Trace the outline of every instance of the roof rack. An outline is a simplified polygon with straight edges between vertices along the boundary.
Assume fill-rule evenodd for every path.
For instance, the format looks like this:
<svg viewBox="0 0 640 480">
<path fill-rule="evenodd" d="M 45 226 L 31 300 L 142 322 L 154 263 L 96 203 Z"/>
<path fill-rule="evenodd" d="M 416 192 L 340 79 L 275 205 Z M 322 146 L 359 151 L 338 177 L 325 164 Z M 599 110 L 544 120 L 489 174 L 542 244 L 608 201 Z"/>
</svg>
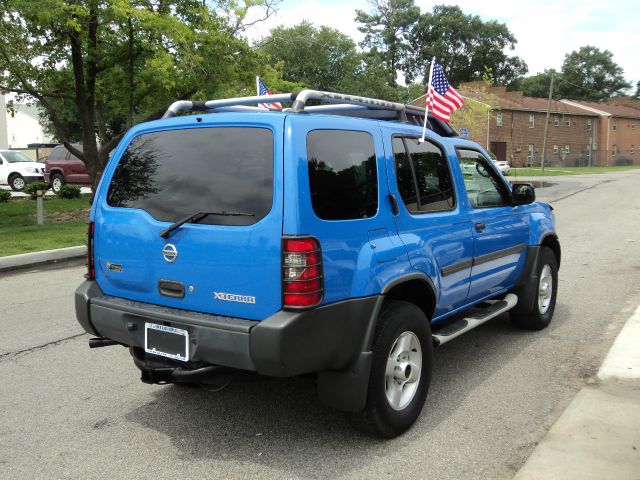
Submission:
<svg viewBox="0 0 640 480">
<path fill-rule="evenodd" d="M 230 98 L 204 101 L 194 101 L 182 100 L 174 102 L 167 110 L 162 118 L 170 118 L 183 111 L 205 111 L 209 112 L 242 111 L 268 112 L 268 109 L 259 108 L 255 105 L 262 103 L 292 103 L 292 107 L 283 110 L 295 113 L 317 113 L 394 121 L 419 125 L 424 123 L 425 109 L 417 106 L 371 98 L 307 89 L 298 92 L 269 95 Z M 447 123 L 429 115 L 426 127 L 442 136 L 449 137 L 457 137 L 458 133 Z M 316 105 L 306 105 L 310 102 Z"/>
</svg>

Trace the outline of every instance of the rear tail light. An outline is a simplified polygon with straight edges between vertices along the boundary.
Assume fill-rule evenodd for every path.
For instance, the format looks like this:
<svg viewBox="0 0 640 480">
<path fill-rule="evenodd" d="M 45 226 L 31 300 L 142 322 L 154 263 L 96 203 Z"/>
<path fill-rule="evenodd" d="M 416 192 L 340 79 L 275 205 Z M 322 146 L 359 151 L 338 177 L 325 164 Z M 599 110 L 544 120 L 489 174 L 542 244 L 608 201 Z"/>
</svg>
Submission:
<svg viewBox="0 0 640 480">
<path fill-rule="evenodd" d="M 283 238 L 283 261 L 282 280 L 283 302 L 284 307 L 302 308 L 316 306 L 321 302 L 324 293 L 322 269 L 322 256 L 319 242 L 314 238 L 308 237 Z"/>
<path fill-rule="evenodd" d="M 86 278 L 89 280 L 94 280 L 95 278 L 94 248 L 94 222 L 89 220 L 88 225 L 87 248 L 87 271 Z"/>
</svg>

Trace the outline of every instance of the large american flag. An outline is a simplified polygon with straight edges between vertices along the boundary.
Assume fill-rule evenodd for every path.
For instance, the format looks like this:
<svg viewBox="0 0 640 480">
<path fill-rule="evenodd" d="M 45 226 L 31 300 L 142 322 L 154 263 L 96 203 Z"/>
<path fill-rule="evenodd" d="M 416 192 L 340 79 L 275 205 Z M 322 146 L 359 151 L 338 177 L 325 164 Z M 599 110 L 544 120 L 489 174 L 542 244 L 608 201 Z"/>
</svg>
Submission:
<svg viewBox="0 0 640 480">
<path fill-rule="evenodd" d="M 272 93 L 267 87 L 261 79 L 257 78 L 257 88 L 258 92 L 257 92 L 259 96 L 266 95 L 272 95 Z M 261 103 L 258 105 L 260 108 L 271 109 L 282 109 L 282 105 L 277 102 L 273 102 L 269 103 Z"/>
<path fill-rule="evenodd" d="M 427 106 L 431 111 L 432 115 L 446 122 L 449 122 L 452 111 L 458 109 L 463 105 L 464 100 L 458 93 L 449 83 L 446 77 L 440 62 L 434 58 L 432 69 L 431 81 L 429 87 L 427 102 Z"/>
</svg>

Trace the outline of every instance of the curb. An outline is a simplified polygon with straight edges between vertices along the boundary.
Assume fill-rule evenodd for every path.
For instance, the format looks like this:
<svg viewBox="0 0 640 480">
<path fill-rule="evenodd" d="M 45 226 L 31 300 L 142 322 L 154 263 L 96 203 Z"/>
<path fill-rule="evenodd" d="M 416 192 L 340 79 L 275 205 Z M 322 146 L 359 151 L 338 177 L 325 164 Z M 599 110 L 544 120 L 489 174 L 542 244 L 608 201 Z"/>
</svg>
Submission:
<svg viewBox="0 0 640 480">
<path fill-rule="evenodd" d="M 638 345 L 640 338 L 640 306 L 627 321 L 615 340 L 597 374 L 597 381 L 583 387 L 577 394 L 516 474 L 513 480 L 563 480 L 567 479 L 598 480 L 613 478 L 620 480 L 640 480 L 640 352 Z"/>
<path fill-rule="evenodd" d="M 31 253 L 0 257 L 0 272 L 15 270 L 43 264 L 56 263 L 79 258 L 86 256 L 87 248 L 84 246 L 78 246 L 49 250 Z"/>
</svg>

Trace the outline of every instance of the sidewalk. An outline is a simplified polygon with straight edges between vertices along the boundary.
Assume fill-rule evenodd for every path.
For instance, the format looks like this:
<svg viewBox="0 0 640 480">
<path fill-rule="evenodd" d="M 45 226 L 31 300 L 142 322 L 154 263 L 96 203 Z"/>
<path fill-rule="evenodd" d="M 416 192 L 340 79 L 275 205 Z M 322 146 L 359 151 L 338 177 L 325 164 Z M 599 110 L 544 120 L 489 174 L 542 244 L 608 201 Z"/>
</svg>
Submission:
<svg viewBox="0 0 640 480">
<path fill-rule="evenodd" d="M 530 458 L 515 476 L 513 480 L 569 480 L 573 479 L 588 480 L 593 479 L 640 480 L 640 307 L 638 307 L 616 339 L 598 373 L 598 382 L 581 390 L 536 448 Z"/>
</svg>

